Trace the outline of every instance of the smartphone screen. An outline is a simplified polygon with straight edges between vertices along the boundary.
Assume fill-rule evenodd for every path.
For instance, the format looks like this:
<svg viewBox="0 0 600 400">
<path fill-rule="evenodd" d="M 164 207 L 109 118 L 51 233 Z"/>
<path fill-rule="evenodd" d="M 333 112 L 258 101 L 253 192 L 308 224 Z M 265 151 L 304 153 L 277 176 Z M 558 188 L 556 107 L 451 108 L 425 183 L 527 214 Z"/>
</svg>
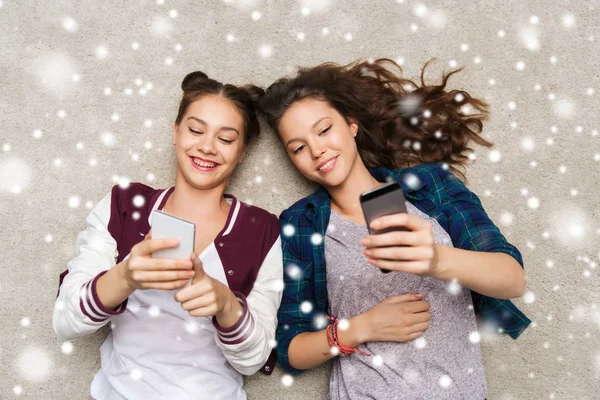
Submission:
<svg viewBox="0 0 600 400">
<path fill-rule="evenodd" d="M 152 221 L 152 239 L 177 239 L 179 243 L 178 247 L 174 248 L 160 250 L 152 254 L 152 258 L 183 259 L 188 259 L 194 250 L 195 232 L 195 224 L 191 222 L 174 216 L 159 210 L 154 210 L 151 217 Z"/>
</svg>

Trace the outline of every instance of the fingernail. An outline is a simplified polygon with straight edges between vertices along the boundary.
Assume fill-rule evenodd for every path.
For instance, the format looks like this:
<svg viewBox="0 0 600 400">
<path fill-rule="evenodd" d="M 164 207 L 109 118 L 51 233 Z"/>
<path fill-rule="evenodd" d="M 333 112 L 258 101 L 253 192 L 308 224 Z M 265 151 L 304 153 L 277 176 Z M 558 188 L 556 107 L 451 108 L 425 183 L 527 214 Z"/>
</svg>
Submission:
<svg viewBox="0 0 600 400">
<path fill-rule="evenodd" d="M 370 256 L 371 254 L 371 250 L 366 249 L 364 250 L 363 251 L 363 252 L 366 256 Z"/>
<path fill-rule="evenodd" d="M 376 220 L 372 222 L 371 225 L 372 228 L 378 228 L 381 224 L 382 223 L 378 220 Z"/>
<path fill-rule="evenodd" d="M 370 239 L 365 238 L 360 241 L 361 246 L 362 245 L 365 246 L 369 246 L 371 243 Z"/>
</svg>

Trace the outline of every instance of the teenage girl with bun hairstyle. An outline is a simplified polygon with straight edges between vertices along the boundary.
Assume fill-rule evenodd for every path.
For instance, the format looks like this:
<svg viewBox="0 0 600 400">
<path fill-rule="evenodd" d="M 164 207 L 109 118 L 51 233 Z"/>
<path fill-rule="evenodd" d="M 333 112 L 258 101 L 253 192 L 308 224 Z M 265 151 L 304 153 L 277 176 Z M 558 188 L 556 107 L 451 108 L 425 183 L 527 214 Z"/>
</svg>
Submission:
<svg viewBox="0 0 600 400">
<path fill-rule="evenodd" d="M 101 347 L 101 367 L 91 384 L 91 396 L 96 399 L 246 399 L 241 375 L 251 375 L 262 368 L 266 372 L 272 371 L 273 362 L 268 363 L 277 324 L 276 314 L 281 298 L 282 257 L 278 218 L 262 209 L 245 204 L 225 192 L 230 177 L 243 158 L 249 142 L 260 133 L 254 102 L 263 92 L 253 87 L 238 87 L 211 79 L 199 71 L 186 76 L 182 84 L 183 94 L 172 135 L 177 165 L 174 187 L 157 190 L 140 183 L 132 183 L 125 188 L 116 185 L 95 207 L 87 217 L 85 230 L 77 236 L 76 257 L 71 260 L 62 276 L 53 316 L 53 327 L 62 340 L 69 340 L 95 332 L 109 323 L 112 331 Z M 150 216 L 153 210 L 159 210 L 196 223 L 195 251 L 189 258 L 176 260 L 151 258 L 154 251 L 178 246 L 176 239 L 152 239 Z"/>
<path fill-rule="evenodd" d="M 330 399 L 485 399 L 487 392 L 475 316 L 479 315 L 487 326 L 516 338 L 531 322 L 507 299 L 520 297 L 526 288 L 521 253 L 506 240 L 487 215 L 478 197 L 461 182 L 471 144 L 492 145 L 480 135 L 487 105 L 463 91 L 445 89 L 449 77 L 457 71 L 444 75 L 441 85 L 425 85 L 422 72 L 420 85 L 401 77 L 401 68 L 391 60 L 382 59 L 371 62 L 357 62 L 343 66 L 332 63 L 301 69 L 294 77 L 279 79 L 268 88 L 259 105 L 272 129 L 276 132 L 293 164 L 306 178 L 322 186 L 316 192 L 292 205 L 281 214 L 285 285 L 277 330 L 278 358 L 283 369 L 296 374 L 334 358 L 330 386 Z M 399 181 L 405 194 L 408 212 L 379 218 L 370 225 L 373 229 L 398 228 L 409 229 L 369 236 L 359 199 L 360 194 L 390 180 Z"/>
</svg>

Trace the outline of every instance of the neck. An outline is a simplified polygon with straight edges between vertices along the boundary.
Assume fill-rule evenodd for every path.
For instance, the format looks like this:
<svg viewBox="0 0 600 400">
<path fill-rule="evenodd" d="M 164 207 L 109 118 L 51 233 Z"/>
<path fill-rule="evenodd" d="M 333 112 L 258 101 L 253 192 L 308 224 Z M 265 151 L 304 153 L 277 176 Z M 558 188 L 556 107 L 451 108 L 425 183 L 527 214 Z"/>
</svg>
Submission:
<svg viewBox="0 0 600 400">
<path fill-rule="evenodd" d="M 175 189 L 169 197 L 164 207 L 165 211 L 191 221 L 203 221 L 218 218 L 224 213 L 228 213 L 229 205 L 224 199 L 225 184 L 210 189 L 202 190 L 196 188 L 189 184 L 182 175 L 178 173 L 176 178 Z"/>
<path fill-rule="evenodd" d="M 326 188 L 330 195 L 333 209 L 341 215 L 347 215 L 358 216 L 362 215 L 362 209 L 360 203 L 360 195 L 364 192 L 382 184 L 376 180 L 368 171 L 361 158 L 357 154 L 357 159 L 344 182 L 338 186 Z"/>
</svg>

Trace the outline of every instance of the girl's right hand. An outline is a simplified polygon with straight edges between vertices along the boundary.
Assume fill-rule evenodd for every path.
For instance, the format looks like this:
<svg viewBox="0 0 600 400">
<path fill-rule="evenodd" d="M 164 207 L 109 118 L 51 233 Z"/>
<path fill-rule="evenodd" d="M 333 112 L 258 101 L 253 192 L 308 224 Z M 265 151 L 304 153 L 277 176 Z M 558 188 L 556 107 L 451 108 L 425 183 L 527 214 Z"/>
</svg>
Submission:
<svg viewBox="0 0 600 400">
<path fill-rule="evenodd" d="M 430 306 L 428 301 L 422 300 L 423 295 L 419 295 L 405 294 L 405 295 L 389 297 L 373 307 L 368 311 L 355 317 L 350 320 L 350 327 L 357 342 L 362 343 L 372 341 L 383 341 L 406 342 L 414 339 L 422 335 L 429 327 L 429 322 L 431 318 L 430 312 L 428 311 Z"/>
<path fill-rule="evenodd" d="M 164 249 L 178 247 L 178 240 L 174 239 L 151 239 L 151 233 L 147 233 L 143 241 L 138 243 L 131 249 L 130 256 L 118 265 L 123 279 L 132 290 L 143 289 L 172 290 L 182 287 L 188 283 L 190 279 L 194 276 L 193 265 L 191 259 L 168 259 L 152 258 L 152 253 Z"/>
</svg>

